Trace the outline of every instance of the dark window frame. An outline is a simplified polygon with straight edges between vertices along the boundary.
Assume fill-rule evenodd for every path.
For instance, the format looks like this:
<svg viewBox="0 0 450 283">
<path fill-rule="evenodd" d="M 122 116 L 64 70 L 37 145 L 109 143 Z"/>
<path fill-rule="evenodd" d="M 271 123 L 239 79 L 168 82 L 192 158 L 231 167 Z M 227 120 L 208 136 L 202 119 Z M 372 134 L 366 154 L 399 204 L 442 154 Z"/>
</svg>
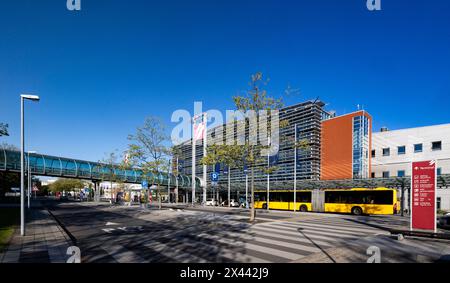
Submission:
<svg viewBox="0 0 450 283">
<path fill-rule="evenodd" d="M 406 146 L 398 146 L 397 151 L 398 155 L 405 155 L 406 153 Z M 403 149 L 403 151 L 399 150 L 402 149 Z"/>
<path fill-rule="evenodd" d="M 442 141 L 435 141 L 431 143 L 433 144 L 432 145 L 431 147 L 432 151 L 438 151 L 442 150 Z M 436 144 L 440 146 L 436 147 L 435 146 Z"/>
<path fill-rule="evenodd" d="M 418 143 L 420 144 L 414 144 L 414 153 L 419 153 L 423 152 L 423 143 Z M 417 151 L 416 146 L 420 146 L 420 150 L 418 150 Z"/>
</svg>

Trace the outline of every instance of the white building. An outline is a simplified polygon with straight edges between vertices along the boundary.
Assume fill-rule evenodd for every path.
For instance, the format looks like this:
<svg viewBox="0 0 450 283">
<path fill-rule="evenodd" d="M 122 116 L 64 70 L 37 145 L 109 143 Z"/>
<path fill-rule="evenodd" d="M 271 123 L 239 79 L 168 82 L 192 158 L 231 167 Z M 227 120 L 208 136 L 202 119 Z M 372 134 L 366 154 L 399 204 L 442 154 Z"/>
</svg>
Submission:
<svg viewBox="0 0 450 283">
<path fill-rule="evenodd" d="M 371 178 L 385 178 L 411 176 L 411 162 L 417 161 L 436 160 L 438 169 L 437 175 L 450 174 L 450 124 L 404 129 L 391 131 L 385 130 L 373 134 L 372 141 L 372 159 Z M 438 208 L 445 210 L 450 210 L 450 187 L 439 188 L 437 196 L 438 200 Z"/>
<path fill-rule="evenodd" d="M 133 192 L 132 195 L 142 190 L 142 186 L 139 184 L 126 184 L 112 183 L 112 186 L 113 190 L 122 190 L 129 191 Z M 103 191 L 103 195 L 100 197 L 109 198 L 114 197 L 114 194 L 112 194 L 111 189 L 111 182 L 101 182 L 99 185 L 99 189 Z"/>
</svg>

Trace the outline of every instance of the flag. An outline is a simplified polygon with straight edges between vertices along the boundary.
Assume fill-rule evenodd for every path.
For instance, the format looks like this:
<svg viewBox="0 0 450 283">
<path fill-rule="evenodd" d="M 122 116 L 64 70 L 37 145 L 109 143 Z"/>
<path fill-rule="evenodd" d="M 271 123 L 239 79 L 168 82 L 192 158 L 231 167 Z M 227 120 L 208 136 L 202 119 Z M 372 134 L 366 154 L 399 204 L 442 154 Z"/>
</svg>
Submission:
<svg viewBox="0 0 450 283">
<path fill-rule="evenodd" d="M 194 127 L 193 128 L 194 132 L 193 135 L 194 141 L 201 140 L 204 138 L 205 133 L 206 129 L 206 125 L 205 121 L 200 122 L 202 123 L 194 123 Z"/>
<path fill-rule="evenodd" d="M 127 166 L 129 163 L 129 155 L 127 152 L 124 156 L 124 162 Z"/>
<path fill-rule="evenodd" d="M 220 163 L 216 163 L 214 168 L 214 172 L 219 173 L 220 173 L 220 169 L 221 169 Z"/>
</svg>

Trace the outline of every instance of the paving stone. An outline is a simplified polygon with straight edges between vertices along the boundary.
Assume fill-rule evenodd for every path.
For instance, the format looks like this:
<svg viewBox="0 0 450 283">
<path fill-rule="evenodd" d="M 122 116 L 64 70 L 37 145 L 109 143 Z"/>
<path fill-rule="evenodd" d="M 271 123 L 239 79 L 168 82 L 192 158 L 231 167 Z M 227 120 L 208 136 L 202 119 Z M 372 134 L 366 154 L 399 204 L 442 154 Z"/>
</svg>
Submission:
<svg viewBox="0 0 450 283">
<path fill-rule="evenodd" d="M 66 240 L 66 236 L 62 229 L 60 229 L 57 223 L 49 213 L 46 210 L 32 209 L 27 216 L 26 229 L 26 236 L 22 237 L 19 229 L 16 229 L 5 252 L 0 256 L 0 262 L 5 263 L 15 263 L 19 262 L 28 263 L 32 263 L 65 262 L 65 257 L 64 253 L 71 244 L 70 240 Z"/>
</svg>

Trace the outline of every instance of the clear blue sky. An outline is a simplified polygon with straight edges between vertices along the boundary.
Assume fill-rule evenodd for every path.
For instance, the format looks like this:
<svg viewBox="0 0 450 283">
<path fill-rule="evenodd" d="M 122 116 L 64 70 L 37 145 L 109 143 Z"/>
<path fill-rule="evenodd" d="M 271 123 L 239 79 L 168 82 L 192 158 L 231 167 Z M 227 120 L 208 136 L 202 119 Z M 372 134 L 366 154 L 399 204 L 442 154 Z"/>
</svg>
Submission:
<svg viewBox="0 0 450 283">
<path fill-rule="evenodd" d="M 193 110 L 193 101 L 203 101 L 207 109 L 232 109 L 231 96 L 246 88 L 250 75 L 259 70 L 272 79 L 268 89 L 275 96 L 281 95 L 288 84 L 301 90 L 301 97 L 286 97 L 286 105 L 318 97 L 329 104 L 327 108 L 342 114 L 356 110 L 356 104 L 364 105 L 374 118 L 374 129 L 385 125 L 392 129 L 446 123 L 450 123 L 450 0 L 382 0 L 382 12 L 369 12 L 365 5 L 366 0 L 290 0 L 159 0 L 82 0 L 82 12 L 66 11 L 66 0 L 39 1 L 31 0 L 2 1 L 0 12 L 0 122 L 9 123 L 11 136 L 0 141 L 19 145 L 20 123 L 19 93 L 38 93 L 43 100 L 38 104 L 27 103 L 27 148 L 43 153 L 97 161 L 107 152 L 126 147 L 128 135 L 150 115 L 161 116 L 169 125 L 172 112 L 177 109 Z"/>
</svg>

